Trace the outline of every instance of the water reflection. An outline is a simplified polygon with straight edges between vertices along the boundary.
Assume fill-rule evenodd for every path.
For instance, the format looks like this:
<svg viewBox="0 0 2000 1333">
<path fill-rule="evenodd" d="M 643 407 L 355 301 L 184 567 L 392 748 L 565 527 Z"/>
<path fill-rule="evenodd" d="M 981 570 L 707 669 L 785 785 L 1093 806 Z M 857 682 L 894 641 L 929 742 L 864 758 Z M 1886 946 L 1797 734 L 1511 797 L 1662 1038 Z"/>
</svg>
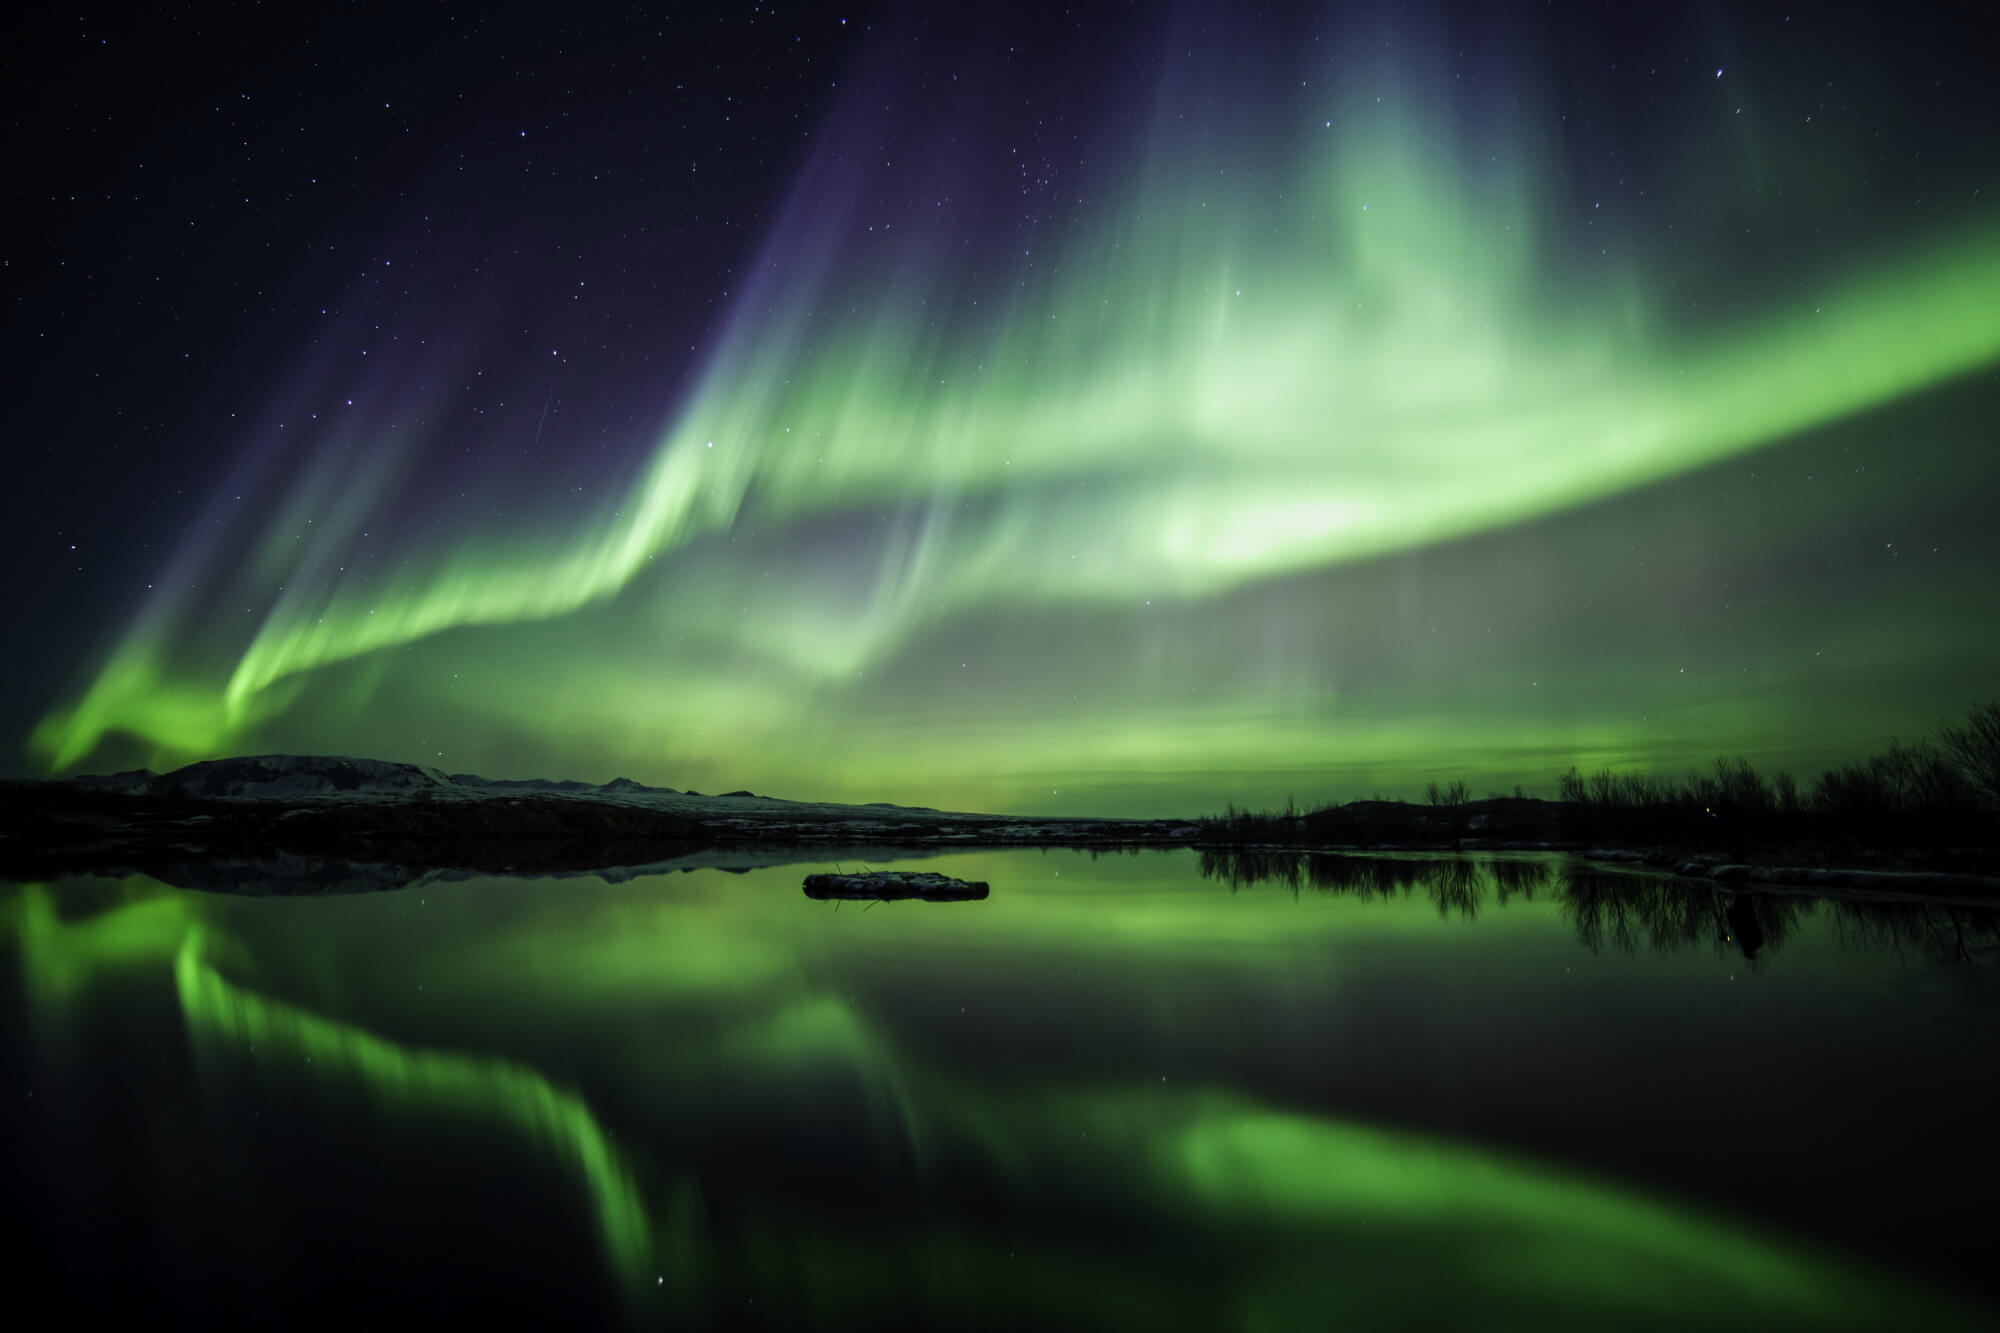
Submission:
<svg viewBox="0 0 2000 1333">
<path fill-rule="evenodd" d="M 1857 948 L 1889 948 L 1941 964 L 2000 963 L 2000 909 L 1914 898 L 1809 897 L 1791 893 L 1754 891 L 1642 872 L 1600 869 L 1582 861 L 1544 857 L 1378 856 L 1249 849 L 1202 851 L 1200 873 L 1237 891 L 1261 885 L 1370 899 L 1428 898 L 1442 918 L 1477 919 L 1490 896 L 1496 905 L 1552 899 L 1582 945 L 1595 954 L 1601 950 L 1679 952 L 1708 948 L 1755 964 L 1782 950 L 1808 916 L 1821 908 L 1830 914 L 1840 938 Z"/>
<path fill-rule="evenodd" d="M 1483 878 L 1505 877 L 1501 881 L 1503 895 L 1522 894 L 1531 897 L 1548 872 L 1539 862 L 1509 862 L 1503 871 L 1470 858 L 1409 856 L 1391 857 L 1249 849 L 1205 849 L 1200 852 L 1199 865 L 1202 876 L 1226 881 L 1233 891 L 1267 883 L 1285 887 L 1295 894 L 1306 888 L 1363 898 L 1391 899 L 1408 896 L 1420 887 L 1427 892 L 1442 917 L 1457 915 L 1469 920 L 1477 916 L 1483 901 Z"/>
<path fill-rule="evenodd" d="M 200 929 L 190 929 L 174 955 L 174 981 L 191 1039 L 197 1044 L 211 1078 L 228 1079 L 227 1067 L 239 1061 L 332 1082 L 386 1104 L 397 1113 L 498 1120 L 529 1143 L 559 1159 L 580 1178 L 591 1202 L 606 1252 L 622 1277 L 631 1278 L 653 1257 L 653 1229 L 629 1165 L 580 1096 L 555 1087 L 536 1070 L 507 1061 L 446 1051 L 413 1049 L 228 982 L 206 959 Z"/>
<path fill-rule="evenodd" d="M 60 1033 L 70 1009 L 104 979 L 167 968 L 202 1079 L 211 1098 L 226 1102 L 257 1082 L 307 1077 L 324 1089 L 320 1097 L 357 1095 L 402 1118 L 492 1122 L 551 1158 L 580 1182 L 599 1229 L 604 1253 L 621 1284 L 662 1268 L 684 1277 L 692 1247 L 688 1187 L 675 1181 L 665 1190 L 669 1227 L 657 1235 L 629 1162 L 578 1094 L 554 1085 L 536 1069 L 504 1059 L 406 1046 L 231 982 L 213 963 L 210 950 L 244 957 L 246 946 L 206 920 L 201 896 L 148 890 L 142 881 L 131 881 L 99 911 L 65 917 L 48 885 L 21 884 L 9 900 L 28 996 L 43 1026 Z"/>
<path fill-rule="evenodd" d="M 1602 873 L 1574 865 L 1560 875 L 1556 896 L 1579 941 L 1594 952 L 1608 946 L 1630 953 L 1643 945 L 1659 952 L 1685 951 L 1711 946 L 1718 952 L 1733 952 L 1754 965 L 1764 952 L 1780 952 L 1814 902 L 1800 897 L 1730 891 L 1702 882 L 1616 872 Z"/>
<path fill-rule="evenodd" d="M 343 1166 L 462 1155 L 466 1138 L 500 1149 L 472 1159 L 519 1203 L 492 1220 L 460 1211 L 437 1274 L 461 1281 L 467 1253 L 518 1232 L 522 1248 L 574 1234 L 596 1249 L 563 1279 L 622 1287 L 616 1302 L 637 1324 L 1014 1324 L 1064 1309 L 1074 1321 L 1164 1328 L 1323 1327 L 1330 1321 L 1561 1323 L 1645 1327 L 1878 1326 L 1900 1312 L 1934 1326 L 1964 1312 L 1891 1274 L 1745 1219 L 1738 1201 L 1624 1170 L 1652 1105 L 1663 1034 L 1695 1034 L 1694 1102 L 1740 1028 L 1679 970 L 1624 964 L 1618 948 L 1806 949 L 1818 919 L 1808 904 L 1774 915 L 1759 895 L 1688 897 L 1657 877 L 1591 874 L 1548 858 L 1014 854 L 944 864 L 998 887 L 976 910 L 907 901 L 840 915 L 801 897 L 796 869 L 664 876 L 619 885 L 493 881 L 339 899 L 263 900 L 179 892 L 148 881 L 24 888 L 0 899 L 0 937 L 15 941 L 46 1068 L 114 1069 L 143 1152 L 189 1151 L 204 1181 L 220 1174 L 174 1127 L 207 1118 L 212 1138 L 233 1142 L 260 1110 L 282 1113 L 298 1138 L 337 1134 Z M 1710 1148 L 1752 1179 L 1785 1158 L 1754 1120 L 1769 1099 L 1746 1095 L 1751 1111 L 1723 1120 L 1677 1106 L 1647 1154 L 1718 1124 Z M 1854 949 L 1977 948 L 1979 926 L 1867 915 L 1839 918 Z M 282 1229 L 287 1212 L 320 1207 L 323 1181 L 255 1159 L 246 1173 L 312 1184 L 225 1195 L 244 1229 Z M 89 1018 L 107 1011 L 166 1018 L 187 1064 L 178 1074 L 156 1038 L 124 1041 Z M 1785 1045 L 1786 1077 L 1848 1079 L 1846 1034 L 1835 1061 L 1814 1065 L 1809 1042 Z M 18 1143 L 39 1163 L 50 1124 L 96 1122 L 75 1089 Z M 1584 921 L 1609 948 L 1590 992 L 1567 989 Z M 100 1196 L 140 1215 L 155 1211 L 154 1173 L 136 1171 Z M 1225 898 L 1199 875 L 1298 893 Z M 228 1251 L 187 1260 L 210 1282 L 240 1266 Z M 318 1263 L 376 1263 L 371 1234 Z M 1622 984 L 1639 987 L 1630 1007 L 1607 1011 Z M 307 1151 L 280 1135 L 272 1154 Z"/>
</svg>

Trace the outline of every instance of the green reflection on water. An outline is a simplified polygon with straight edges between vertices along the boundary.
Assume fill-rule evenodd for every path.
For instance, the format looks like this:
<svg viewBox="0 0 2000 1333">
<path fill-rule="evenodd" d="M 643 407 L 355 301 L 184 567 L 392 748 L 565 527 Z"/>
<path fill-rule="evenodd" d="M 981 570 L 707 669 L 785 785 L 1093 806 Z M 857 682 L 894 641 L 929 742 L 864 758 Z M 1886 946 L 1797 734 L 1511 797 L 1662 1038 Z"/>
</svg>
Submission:
<svg viewBox="0 0 2000 1333">
<path fill-rule="evenodd" d="M 1459 1263 L 1500 1287 L 1531 1277 L 1541 1299 L 1581 1308 L 1600 1305 L 1658 1314 L 1675 1309 L 1688 1328 L 1718 1322 L 1713 1303 L 1721 1299 L 1737 1314 L 1752 1308 L 1776 1317 L 1838 1322 L 1856 1297 L 1874 1309 L 1882 1294 L 1830 1265 L 1681 1209 L 1477 1149 L 1324 1118 L 1250 1108 L 1220 1108 L 1199 1118 L 1171 1143 L 1170 1161 L 1208 1208 L 1252 1217 L 1272 1213 L 1454 1231 Z"/>
<path fill-rule="evenodd" d="M 45 1015 L 76 998 L 101 974 L 158 965 L 171 956 L 174 986 L 192 1040 L 254 1057 L 261 1065 L 279 1063 L 361 1089 L 397 1111 L 500 1121 L 575 1170 L 586 1187 L 609 1260 L 626 1278 L 651 1270 L 681 1247 L 656 1254 L 652 1226 L 630 1165 L 578 1095 L 556 1088 L 533 1068 L 492 1057 L 411 1048 L 233 984 L 209 963 L 205 947 L 214 932 L 200 924 L 200 897 L 179 892 L 150 892 L 140 880 L 125 885 L 128 901 L 95 915 L 66 921 L 58 917 L 53 896 L 44 885 L 22 885 L 13 908 L 27 988 Z M 671 1214 L 684 1218 L 687 1201 L 675 1198 Z"/>
<path fill-rule="evenodd" d="M 43 1013 L 50 1013 L 87 988 L 103 973 L 155 965 L 170 956 L 192 927 L 194 894 L 160 893 L 146 882 L 127 885 L 128 900 L 95 914 L 65 921 L 58 916 L 54 896 L 44 884 L 24 884 L 12 898 L 12 912 L 28 993 Z"/>
<path fill-rule="evenodd" d="M 1391 949 L 1451 971 L 1496 938 L 1577 953 L 1566 903 L 1516 876 L 1514 907 L 1467 924 L 1457 905 L 1464 866 L 1368 870 L 1394 897 L 1243 895 L 1195 879 L 1193 860 L 1013 856 L 958 857 L 945 868 L 994 880 L 992 902 L 840 912 L 798 897 L 799 867 L 731 877 L 708 873 L 601 887 L 485 882 L 325 902 L 236 901 L 133 884 L 96 915 L 59 916 L 60 889 L 24 889 L 11 912 L 31 994 L 42 1007 L 78 1003 L 100 977 L 146 970 L 171 985 L 206 1070 L 224 1056 L 369 1097 L 397 1118 L 501 1126 L 573 1171 L 590 1203 L 609 1267 L 627 1287 L 654 1288 L 671 1313 L 710 1315 L 741 1291 L 800 1320 L 865 1321 L 891 1302 L 936 1317 L 1061 1306 L 1086 1319 L 1176 1327 L 1317 1325 L 1330 1316 L 1484 1308 L 1500 1323 L 1577 1313 L 1622 1326 L 1870 1326 L 1920 1313 L 1933 1325 L 1959 1313 L 1904 1283 L 1641 1192 L 1469 1143 L 1368 1125 L 1216 1073 L 1159 1083 L 1133 1076 L 1132 1048 L 1170 1052 L 1167 1032 L 1252 1045 L 1287 1005 L 1343 1003 L 1327 981 Z M 951 1029 L 960 987 L 980 1006 L 1010 993 L 1016 1002 L 976 1028 Z M 1434 903 L 1408 893 L 1435 880 L 1452 891 Z M 1250 1012 L 1215 1012 L 1230 995 L 1254 997 Z"/>
<path fill-rule="evenodd" d="M 264 1062 L 310 1063 L 318 1077 L 353 1082 L 395 1109 L 457 1116 L 498 1118 L 576 1168 L 586 1184 L 609 1257 L 622 1273 L 635 1274 L 651 1254 L 651 1226 L 630 1168 L 579 1096 L 555 1088 L 538 1071 L 495 1058 L 408 1048 L 231 984 L 203 959 L 201 930 L 188 930 L 174 957 L 174 982 L 193 1039 L 219 1041 Z"/>
</svg>

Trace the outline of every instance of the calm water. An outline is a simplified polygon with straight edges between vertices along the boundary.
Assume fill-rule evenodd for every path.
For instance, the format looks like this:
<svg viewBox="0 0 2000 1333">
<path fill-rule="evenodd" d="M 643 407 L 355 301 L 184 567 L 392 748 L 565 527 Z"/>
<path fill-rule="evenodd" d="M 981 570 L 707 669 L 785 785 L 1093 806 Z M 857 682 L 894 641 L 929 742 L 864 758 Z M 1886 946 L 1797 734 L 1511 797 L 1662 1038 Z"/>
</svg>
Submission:
<svg viewBox="0 0 2000 1333">
<path fill-rule="evenodd" d="M 1132 1327 L 1981 1327 L 2000 1315 L 2000 1282 L 1989 1271 L 2000 1163 L 1992 1130 L 2000 1074 L 2000 930 L 1980 910 L 1737 897 L 1541 860 L 1129 857 L 1051 851 L 963 855 L 910 864 L 992 882 L 983 903 L 835 905 L 801 895 L 806 866 L 633 879 L 441 882 L 370 896 L 256 899 L 182 891 L 142 878 L 3 887 L 7 1201 L 30 1234 L 9 1299 L 67 1323 L 564 1322 L 650 1326 L 1096 1323 Z"/>
</svg>

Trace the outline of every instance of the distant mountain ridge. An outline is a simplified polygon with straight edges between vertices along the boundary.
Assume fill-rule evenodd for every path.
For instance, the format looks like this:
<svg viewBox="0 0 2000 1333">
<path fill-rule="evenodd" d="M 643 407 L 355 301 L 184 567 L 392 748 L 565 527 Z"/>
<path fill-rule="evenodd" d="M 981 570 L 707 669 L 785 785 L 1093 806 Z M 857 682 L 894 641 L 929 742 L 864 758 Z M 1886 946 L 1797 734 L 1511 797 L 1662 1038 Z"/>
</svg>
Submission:
<svg viewBox="0 0 2000 1333">
<path fill-rule="evenodd" d="M 202 761 L 162 774 L 137 769 L 101 777 L 81 777 L 71 781 L 88 789 L 167 797 L 279 799 L 357 793 L 406 794 L 456 786 L 452 779 L 439 770 L 400 762 L 332 756 L 272 754 Z"/>
<path fill-rule="evenodd" d="M 580 780 L 520 779 L 490 779 L 471 773 L 450 774 L 450 782 L 461 787 L 507 790 L 616 793 L 644 793 L 681 794 L 677 789 L 666 787 L 653 787 L 622 776 L 603 784 L 591 784 Z"/>
<path fill-rule="evenodd" d="M 160 775 L 144 769 L 70 780 L 85 789 L 161 797 L 277 799 L 336 796 L 344 794 L 412 795 L 427 791 L 495 791 L 679 795 L 676 789 L 653 787 L 622 777 L 601 785 L 574 780 L 522 779 L 490 779 L 471 773 L 447 774 L 436 768 L 402 762 L 340 756 L 269 754 L 202 761 Z"/>
<path fill-rule="evenodd" d="M 1187 822 L 1023 817 L 873 803 L 863 806 L 759 796 L 744 788 L 715 795 L 650 786 L 622 776 L 604 784 L 450 774 L 426 765 L 342 756 L 267 754 L 203 761 L 162 774 L 144 770 L 43 781 L 0 782 L 0 879 L 44 881 L 67 875 L 167 874 L 206 886 L 228 882 L 256 892 L 325 892 L 384 887 L 446 869 L 474 874 L 568 873 L 603 867 L 657 867 L 703 848 L 790 845 L 894 847 L 1185 844 L 1201 830 Z"/>
</svg>

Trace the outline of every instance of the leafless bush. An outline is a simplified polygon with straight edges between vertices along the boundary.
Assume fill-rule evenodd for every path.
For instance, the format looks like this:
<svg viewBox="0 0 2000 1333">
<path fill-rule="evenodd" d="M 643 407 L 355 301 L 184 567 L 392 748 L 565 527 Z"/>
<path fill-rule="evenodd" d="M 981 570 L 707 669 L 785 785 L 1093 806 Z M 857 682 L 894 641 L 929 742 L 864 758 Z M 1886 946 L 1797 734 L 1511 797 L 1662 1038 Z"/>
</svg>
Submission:
<svg viewBox="0 0 2000 1333">
<path fill-rule="evenodd" d="M 1961 723 L 1947 725 L 1940 730 L 1939 739 L 1946 754 L 1980 802 L 1989 808 L 2000 806 L 2000 702 L 1990 702 L 1973 707 Z"/>
</svg>

